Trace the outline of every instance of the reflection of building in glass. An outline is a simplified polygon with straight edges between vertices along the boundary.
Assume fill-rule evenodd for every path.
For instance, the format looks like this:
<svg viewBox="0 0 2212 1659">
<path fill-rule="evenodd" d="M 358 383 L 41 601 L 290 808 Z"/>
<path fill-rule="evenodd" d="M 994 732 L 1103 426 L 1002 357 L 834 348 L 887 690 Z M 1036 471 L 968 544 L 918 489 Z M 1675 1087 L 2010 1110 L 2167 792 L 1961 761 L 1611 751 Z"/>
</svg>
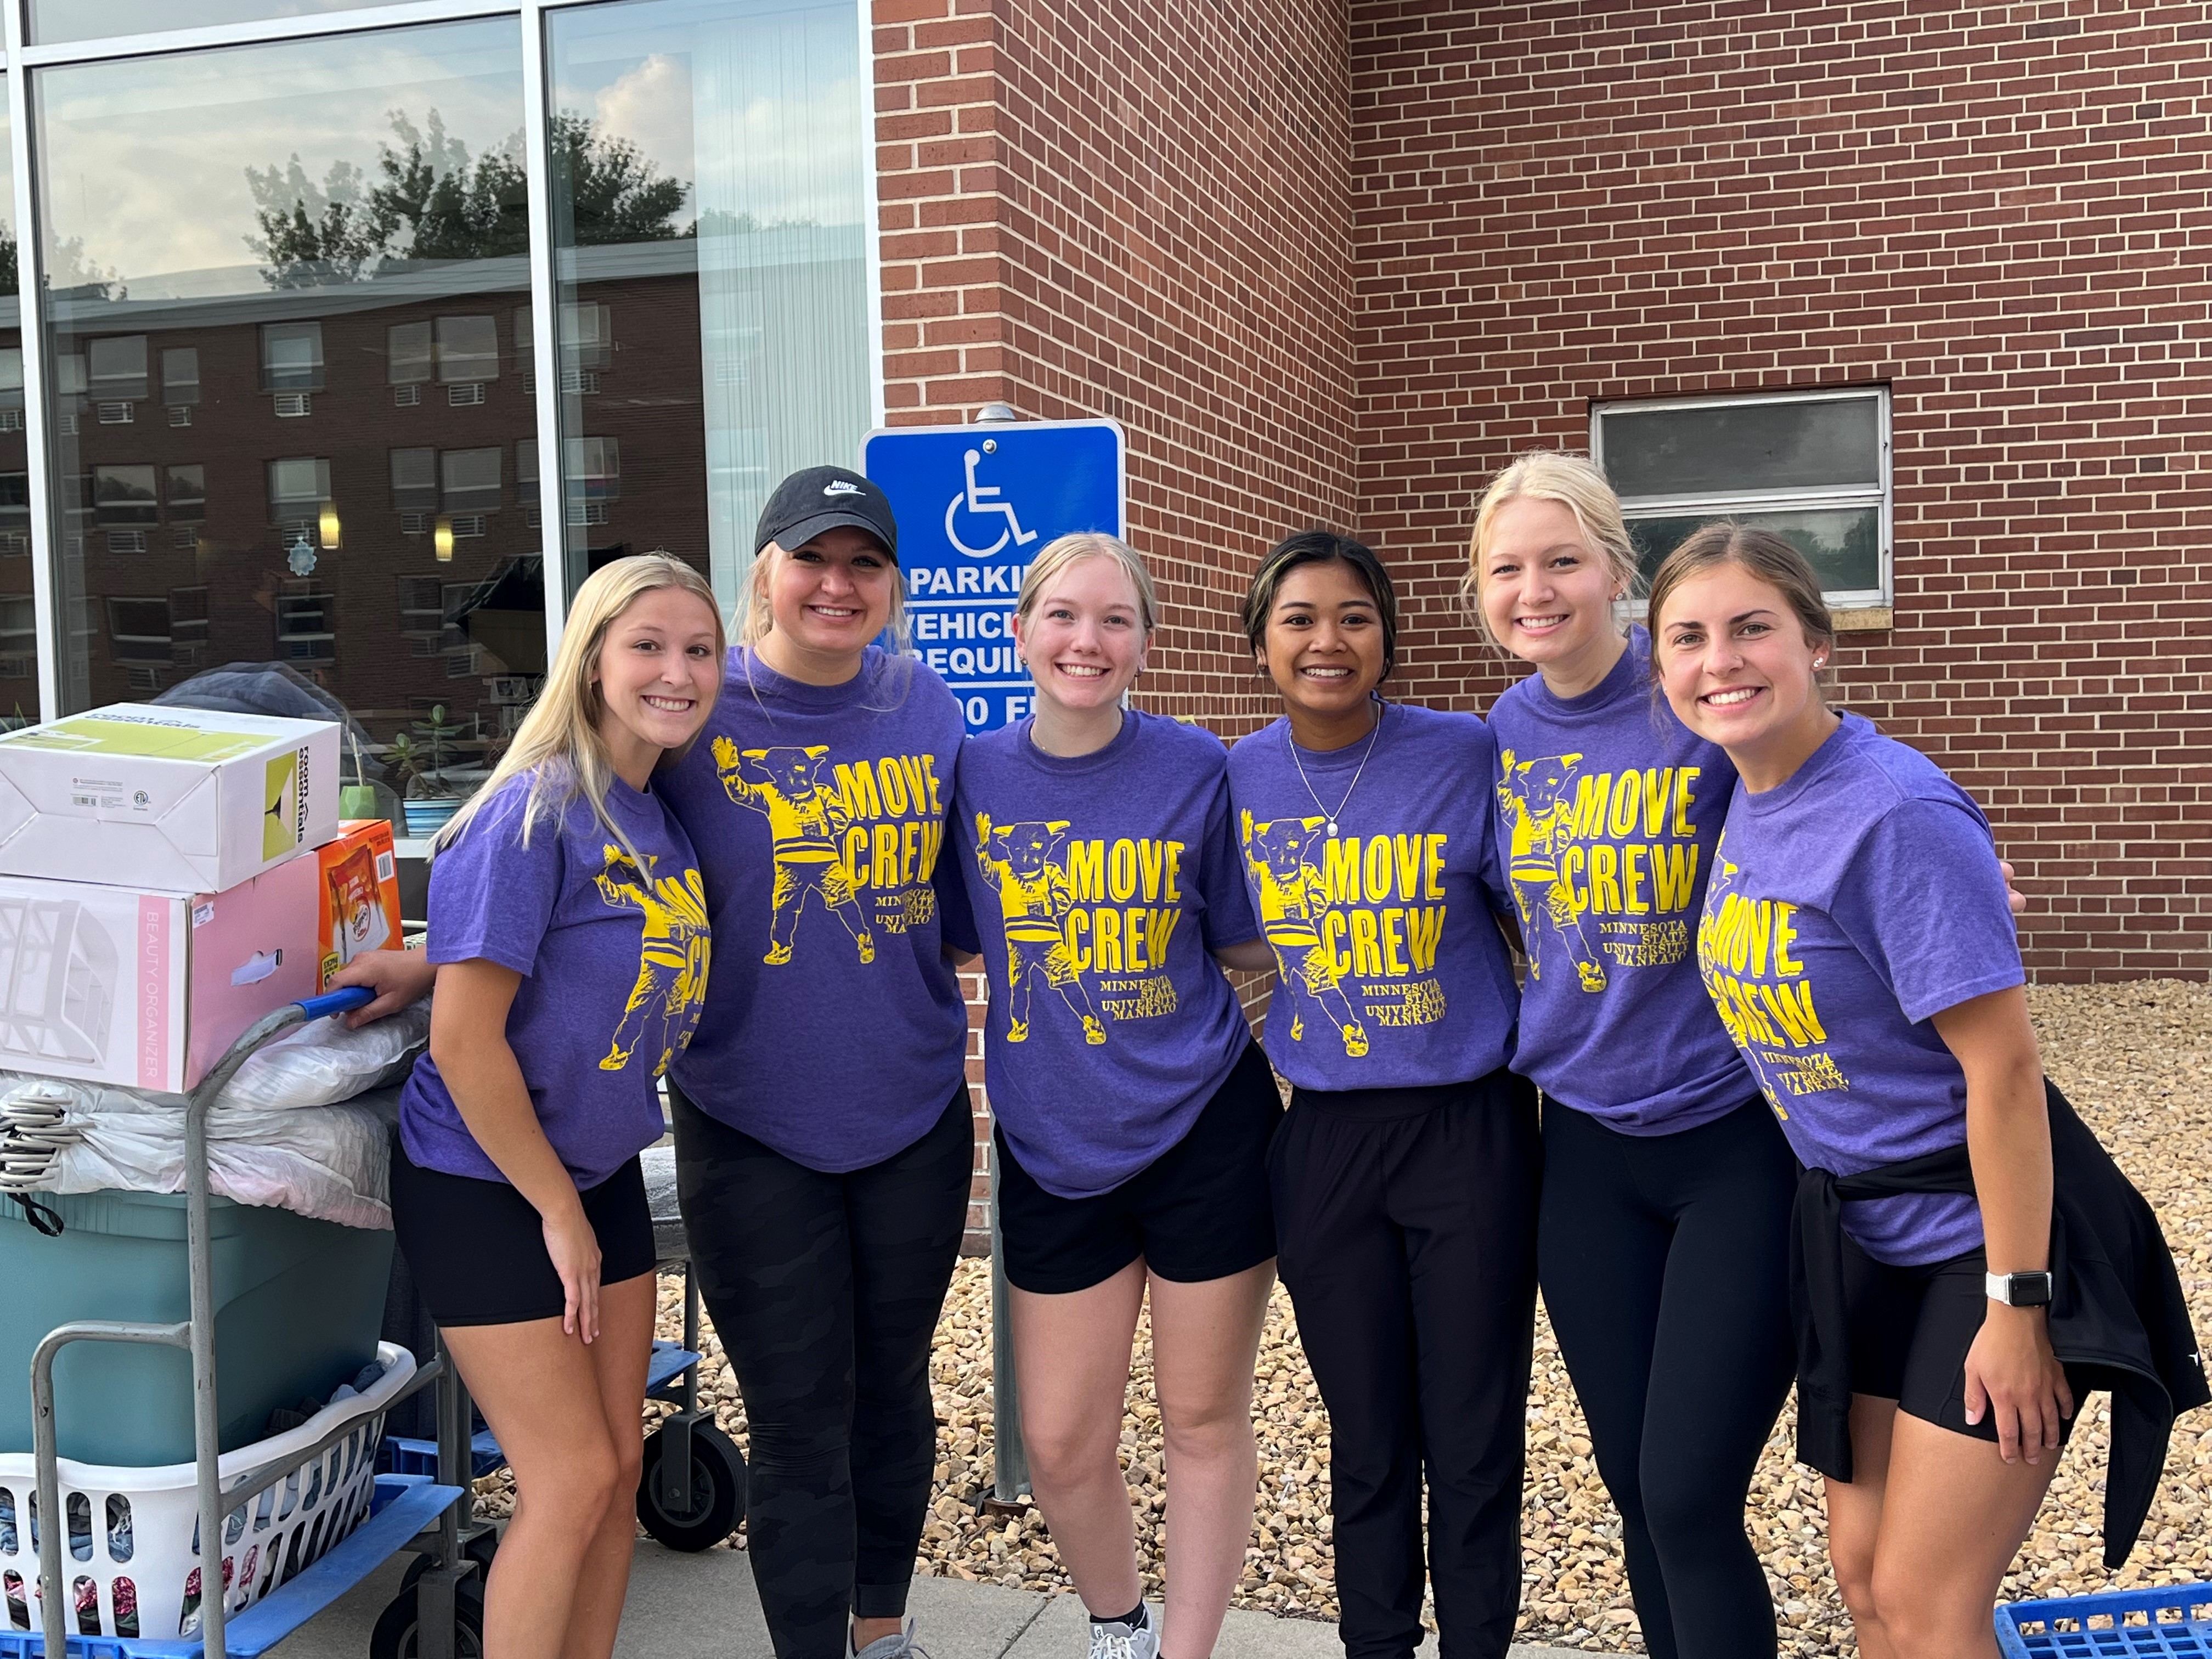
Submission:
<svg viewBox="0 0 2212 1659">
<path fill-rule="evenodd" d="M 91 1065 L 106 1060 L 118 981 L 118 951 L 105 927 L 75 901 L 10 897 L 0 899 L 0 1053 L 13 1067 L 54 1060 Z"/>
</svg>

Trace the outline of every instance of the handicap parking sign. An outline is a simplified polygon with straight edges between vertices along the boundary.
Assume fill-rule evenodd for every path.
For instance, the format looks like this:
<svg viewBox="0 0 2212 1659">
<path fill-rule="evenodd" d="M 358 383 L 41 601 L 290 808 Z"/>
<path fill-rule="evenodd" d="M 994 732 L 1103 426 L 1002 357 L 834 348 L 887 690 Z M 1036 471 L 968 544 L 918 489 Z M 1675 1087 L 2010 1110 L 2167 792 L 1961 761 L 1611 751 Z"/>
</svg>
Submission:
<svg viewBox="0 0 2212 1659">
<path fill-rule="evenodd" d="M 971 735 L 1009 725 L 1030 713 L 1034 685 L 1017 655 L 1011 626 L 1016 598 L 1030 563 L 1054 538 L 1079 530 L 1124 533 L 1124 434 L 1114 420 L 1094 420 L 878 428 L 864 440 L 860 470 L 886 492 L 898 525 L 900 568 L 916 649 L 960 697 Z"/>
</svg>

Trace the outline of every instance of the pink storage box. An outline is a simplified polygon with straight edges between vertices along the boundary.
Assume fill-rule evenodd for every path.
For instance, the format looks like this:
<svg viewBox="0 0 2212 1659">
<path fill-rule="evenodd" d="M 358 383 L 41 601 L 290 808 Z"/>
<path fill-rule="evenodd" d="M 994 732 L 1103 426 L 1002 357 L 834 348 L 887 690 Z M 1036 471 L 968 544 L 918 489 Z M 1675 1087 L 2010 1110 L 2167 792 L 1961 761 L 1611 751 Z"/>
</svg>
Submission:
<svg viewBox="0 0 2212 1659">
<path fill-rule="evenodd" d="M 13 876 L 0 877 L 0 1068 L 169 1093 L 187 1091 L 255 1020 L 280 1005 L 315 994 L 319 951 L 319 860 L 295 858 L 221 894 L 186 894 Z"/>
</svg>

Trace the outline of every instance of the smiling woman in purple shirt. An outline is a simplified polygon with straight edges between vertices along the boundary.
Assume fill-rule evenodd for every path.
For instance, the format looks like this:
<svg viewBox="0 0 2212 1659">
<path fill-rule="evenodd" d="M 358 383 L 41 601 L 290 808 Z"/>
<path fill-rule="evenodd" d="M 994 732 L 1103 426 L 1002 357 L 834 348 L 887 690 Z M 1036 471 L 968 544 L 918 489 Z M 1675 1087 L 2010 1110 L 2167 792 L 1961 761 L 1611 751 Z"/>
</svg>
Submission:
<svg viewBox="0 0 2212 1659">
<path fill-rule="evenodd" d="M 655 553 L 610 563 L 581 586 L 545 687 L 493 776 L 441 835 L 429 887 L 428 961 L 438 965 L 429 1048 L 404 1089 L 390 1173 L 393 1227 L 421 1294 L 515 1474 L 519 1500 L 483 1591 L 486 1651 L 605 1657 L 613 1648 L 633 1548 L 641 1406 L 654 1317 L 654 1243 L 638 1155 L 663 1133 L 656 1080 L 696 1028 L 708 975 L 708 923 L 697 859 L 661 799 L 664 771 L 698 736 L 719 689 L 723 633 L 710 589 L 686 564 Z"/>
<path fill-rule="evenodd" d="M 1341 1638 L 1352 1659 L 1408 1659 L 1421 1642 L 1424 1486 L 1428 1569 L 1443 1650 L 1469 1659 L 1499 1659 L 1511 1639 L 1521 1590 L 1520 1507 L 1534 1292 L 1534 1217 L 1539 1150 L 1534 1091 L 1510 1072 L 1518 999 L 1496 910 L 1499 897 L 1489 797 L 1495 745 L 1480 718 L 1383 701 L 1377 690 L 1395 664 L 1396 596 L 1384 568 L 1364 544 L 1318 529 L 1289 536 L 1261 559 L 1242 616 L 1254 660 L 1282 695 L 1285 716 L 1234 746 L 1229 766 L 1242 866 L 1279 975 L 1265 1025 L 1267 1051 L 1292 1087 L 1290 1113 L 1269 1154 L 1282 1272 L 1332 1425 L 1331 1492 Z"/>
<path fill-rule="evenodd" d="M 962 714 L 941 679 L 911 656 L 872 643 L 887 627 L 903 634 L 896 526 L 880 489 L 847 469 L 823 466 L 784 480 L 763 511 L 740 625 L 713 719 L 667 785 L 672 809 L 699 849 L 720 952 L 696 1039 L 669 1077 L 680 1200 L 697 1280 L 736 1374 L 750 1425 L 749 1552 L 777 1659 L 902 1659 L 913 1640 L 905 1607 L 934 1460 L 936 1427 L 927 1374 L 929 1346 L 963 1231 L 974 1159 L 972 1109 L 964 1073 L 967 1017 L 948 947 L 973 948 L 957 878 L 946 878 L 945 830 L 963 738 Z"/>
<path fill-rule="evenodd" d="M 1091 1618 L 1092 1659 L 1153 1659 L 1162 1638 L 1142 1603 L 1128 1494 L 1117 1455 L 1138 1316 L 1150 1295 L 1153 1367 L 1168 1461 L 1167 1628 L 1176 1659 L 1210 1655 L 1251 1533 L 1258 1463 L 1249 1412 L 1254 1366 L 1276 1250 L 1264 1160 L 1281 1102 L 1221 965 L 1252 969 L 1270 962 L 1234 860 L 1224 750 L 1211 732 L 1121 706 L 1143 665 L 1156 615 L 1152 584 L 1140 561 L 1114 538 L 1079 533 L 1051 543 L 1028 569 L 1017 604 L 1014 637 L 1037 687 L 1034 717 L 971 742 L 959 774 L 957 840 L 990 975 L 986 1075 L 996 1128 L 1000 1219 L 1024 1437 L 1037 1499 Z"/>
<path fill-rule="evenodd" d="M 1698 531 L 1667 558 L 1651 587 L 1652 659 L 1668 705 L 1685 726 L 1726 750 L 1738 776 L 1700 908 L 1696 957 L 1705 988 L 1802 1164 L 1795 1286 L 1815 1318 L 1799 1330 L 1800 1454 L 1827 1473 L 1830 1553 L 1868 1659 L 1923 1654 L 1996 1655 L 1990 1615 L 2002 1574 L 2027 1534 L 2090 1374 L 2073 1373 L 2054 1353 L 2051 1314 L 2077 1311 L 2081 1297 L 2063 1276 L 2052 1302 L 2053 1133 L 2079 1125 L 2045 1085 L 2004 882 L 1987 823 L 1972 799 L 1922 755 L 1825 702 L 1818 680 L 1835 639 L 1815 575 L 1793 547 L 1767 532 L 1720 523 Z M 2098 1179 L 2142 1206 L 2090 1137 L 2058 1185 Z M 1812 1229 L 1822 1194 L 1838 1194 L 1841 1238 Z M 1824 1277 L 1839 1305 L 1832 1325 L 1820 1324 Z M 1848 1431 L 1826 1443 L 1820 1426 L 1831 1407 Z"/>
</svg>

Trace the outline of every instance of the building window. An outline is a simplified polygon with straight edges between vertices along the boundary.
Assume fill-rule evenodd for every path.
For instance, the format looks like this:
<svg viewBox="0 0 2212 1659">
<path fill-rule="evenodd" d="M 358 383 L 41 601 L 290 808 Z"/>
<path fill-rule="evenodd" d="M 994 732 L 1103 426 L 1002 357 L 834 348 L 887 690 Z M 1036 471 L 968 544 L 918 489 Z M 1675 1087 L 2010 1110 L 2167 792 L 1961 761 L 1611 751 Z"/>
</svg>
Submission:
<svg viewBox="0 0 2212 1659">
<path fill-rule="evenodd" d="M 437 450 L 431 447 L 392 449 L 389 453 L 393 507 L 402 513 L 434 511 L 438 503 Z"/>
<path fill-rule="evenodd" d="M 158 518 L 155 466 L 148 465 L 100 465 L 93 469 L 94 520 L 103 528 L 145 526 L 155 523 Z"/>
<path fill-rule="evenodd" d="M 166 498 L 168 520 L 173 523 L 196 523 L 205 520 L 204 467 L 199 465 L 171 465 L 166 468 Z"/>
<path fill-rule="evenodd" d="M 336 594 L 326 589 L 303 586 L 298 590 L 280 592 L 276 599 L 276 658 L 284 662 L 326 664 L 336 661 Z"/>
<path fill-rule="evenodd" d="M 114 597 L 107 600 L 110 639 L 117 662 L 168 665 L 172 659 L 171 607 L 167 598 Z"/>
<path fill-rule="evenodd" d="M 573 499 L 600 502 L 620 499 L 621 477 L 619 441 L 613 437 L 592 437 L 571 438 L 566 441 L 565 467 Z"/>
<path fill-rule="evenodd" d="M 148 345 L 145 335 L 94 338 L 87 346 L 90 396 L 96 400 L 137 400 L 149 395 Z"/>
<path fill-rule="evenodd" d="M 449 513 L 482 514 L 501 507 L 502 447 L 493 447 L 444 451 L 440 457 L 443 509 Z"/>
<path fill-rule="evenodd" d="M 432 379 L 434 348 L 432 324 L 426 320 L 392 325 L 387 328 L 387 383 L 393 386 L 419 385 Z"/>
<path fill-rule="evenodd" d="M 302 525 L 319 519 L 323 502 L 331 499 L 331 471 L 328 459 L 301 457 L 278 459 L 268 463 L 267 471 L 271 523 L 287 526 Z"/>
<path fill-rule="evenodd" d="M 173 407 L 196 405 L 201 399 L 198 355 L 197 348 L 165 349 L 161 355 L 164 404 Z"/>
<path fill-rule="evenodd" d="M 1617 491 L 1647 580 L 1667 554 L 1701 525 L 1723 518 L 1773 532 L 1799 548 L 1819 574 L 1829 603 L 1840 609 L 1887 606 L 1891 600 L 1889 397 L 1886 387 L 1852 390 L 1608 403 L 1592 407 L 1591 449 Z"/>
<path fill-rule="evenodd" d="M 489 315 L 472 316 L 441 316 L 435 321 L 437 379 L 446 384 L 483 382 L 499 378 L 499 350 L 495 319 Z"/>
<path fill-rule="evenodd" d="M 300 392 L 322 390 L 325 381 L 321 323 L 311 322 L 264 324 L 260 330 L 262 390 L 270 392 Z"/>
</svg>

